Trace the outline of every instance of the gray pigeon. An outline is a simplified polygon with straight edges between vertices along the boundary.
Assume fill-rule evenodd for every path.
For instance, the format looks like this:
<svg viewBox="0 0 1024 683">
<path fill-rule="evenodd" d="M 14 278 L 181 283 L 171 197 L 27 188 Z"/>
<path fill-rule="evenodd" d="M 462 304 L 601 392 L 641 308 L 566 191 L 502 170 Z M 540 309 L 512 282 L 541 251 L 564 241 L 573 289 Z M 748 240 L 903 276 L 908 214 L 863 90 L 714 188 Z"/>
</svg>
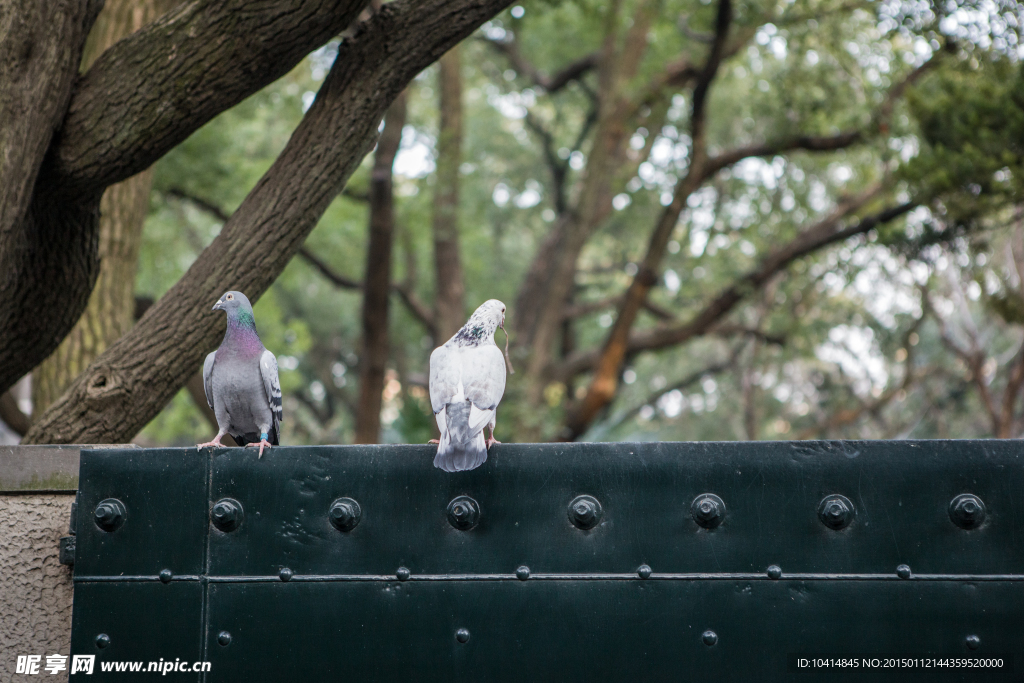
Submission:
<svg viewBox="0 0 1024 683">
<path fill-rule="evenodd" d="M 279 426 L 283 418 L 282 401 L 276 357 L 263 346 L 256 330 L 252 306 L 245 295 L 236 291 L 228 291 L 216 303 L 212 310 L 224 310 L 227 314 L 227 330 L 219 348 L 207 356 L 203 370 L 204 387 L 208 403 L 215 413 L 219 430 L 213 441 L 197 445 L 197 450 L 206 447 L 223 447 L 219 440 L 228 433 L 242 446 L 258 446 L 261 458 L 264 448 L 279 445 Z"/>
<path fill-rule="evenodd" d="M 447 472 L 472 470 L 486 462 L 488 447 L 497 442 L 493 437 L 496 420 L 496 409 L 503 395 L 506 381 L 505 359 L 493 338 L 498 327 L 503 328 L 506 306 L 500 301 L 492 299 L 481 305 L 462 328 L 448 341 L 432 353 L 430 359 L 429 390 L 432 407 L 441 436 L 433 465 Z M 487 426 L 491 431 L 491 437 L 485 441 L 483 430 Z"/>
</svg>

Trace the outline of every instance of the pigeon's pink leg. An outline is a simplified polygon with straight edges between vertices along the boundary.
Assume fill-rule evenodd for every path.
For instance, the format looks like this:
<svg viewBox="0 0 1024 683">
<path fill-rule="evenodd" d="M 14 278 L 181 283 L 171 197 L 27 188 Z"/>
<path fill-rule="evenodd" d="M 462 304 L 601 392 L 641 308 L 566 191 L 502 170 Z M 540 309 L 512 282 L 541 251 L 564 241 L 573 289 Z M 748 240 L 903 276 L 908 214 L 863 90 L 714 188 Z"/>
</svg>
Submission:
<svg viewBox="0 0 1024 683">
<path fill-rule="evenodd" d="M 264 448 L 272 448 L 272 444 L 264 438 L 259 442 L 254 442 L 247 444 L 247 447 L 254 447 L 259 446 L 259 451 L 258 458 L 261 458 L 264 450 Z"/>
<path fill-rule="evenodd" d="M 197 444 L 197 451 L 207 447 L 225 447 L 220 441 L 227 432 L 220 431 L 212 441 L 204 443 Z"/>
<path fill-rule="evenodd" d="M 440 444 L 440 440 L 438 439 L 432 439 L 427 442 L 429 444 Z"/>
<path fill-rule="evenodd" d="M 486 442 L 486 448 L 490 448 L 493 444 L 498 444 L 502 443 L 494 438 L 494 432 L 493 428 L 490 428 L 491 434 L 490 438 Z"/>
</svg>

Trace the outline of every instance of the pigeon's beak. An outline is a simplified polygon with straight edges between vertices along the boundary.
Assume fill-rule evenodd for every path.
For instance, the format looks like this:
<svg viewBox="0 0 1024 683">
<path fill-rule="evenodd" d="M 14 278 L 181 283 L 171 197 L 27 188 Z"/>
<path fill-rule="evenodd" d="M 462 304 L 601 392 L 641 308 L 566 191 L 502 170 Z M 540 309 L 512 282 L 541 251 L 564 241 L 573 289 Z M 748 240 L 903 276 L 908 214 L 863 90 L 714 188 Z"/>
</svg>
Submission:
<svg viewBox="0 0 1024 683">
<path fill-rule="evenodd" d="M 222 300 L 218 300 L 214 305 L 212 309 L 214 311 L 219 310 L 223 310 L 222 304 Z"/>
</svg>

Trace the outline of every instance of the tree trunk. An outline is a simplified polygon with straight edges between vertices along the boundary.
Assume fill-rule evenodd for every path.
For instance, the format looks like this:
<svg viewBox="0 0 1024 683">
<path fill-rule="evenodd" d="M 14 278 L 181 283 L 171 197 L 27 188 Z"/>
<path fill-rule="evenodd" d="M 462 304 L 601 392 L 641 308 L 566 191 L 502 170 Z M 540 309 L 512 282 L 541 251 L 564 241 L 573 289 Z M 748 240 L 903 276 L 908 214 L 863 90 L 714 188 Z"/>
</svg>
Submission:
<svg viewBox="0 0 1024 683">
<path fill-rule="evenodd" d="M 100 262 L 99 274 L 84 313 L 54 353 L 33 371 L 33 413 L 39 415 L 61 395 L 74 378 L 132 325 L 134 308 L 134 284 L 143 223 L 147 213 L 152 174 L 147 170 L 104 191 L 100 206 L 98 257 Z M 82 58 L 82 69 L 87 69 L 108 47 L 154 20 L 173 6 L 175 0 L 107 0 L 90 33 Z"/>
<path fill-rule="evenodd" d="M 92 273 L 88 259 L 62 259 L 68 248 L 78 247 L 87 253 L 92 241 L 88 231 L 71 230 L 67 235 L 52 226 L 38 226 L 39 217 L 57 218 L 35 191 L 46 152 L 67 110 L 87 34 L 102 5 L 102 0 L 73 0 L 42 2 L 35 0 L 0 0 L 0 392 L 4 391 L 51 352 L 82 309 L 91 286 Z M 69 212 L 53 223 L 66 226 L 90 219 L 88 210 L 82 213 Z M 78 289 L 67 289 L 67 271 L 77 274 Z M 77 309 L 73 316 L 60 313 L 66 308 Z"/>
<path fill-rule="evenodd" d="M 406 116 L 406 94 L 403 90 L 389 108 L 384 120 L 385 124 L 376 149 L 369 190 L 370 211 L 369 224 L 369 240 L 363 288 L 364 292 L 362 314 L 363 340 L 360 364 L 360 396 L 356 418 L 355 442 L 369 444 L 379 442 L 380 418 L 385 371 L 389 356 L 389 311 L 393 246 L 395 229 L 392 174 L 393 163 L 400 145 Z"/>
<path fill-rule="evenodd" d="M 365 0 L 293 0 L 288 3 L 252 3 L 247 0 L 188 3 L 106 49 L 85 75 L 76 80 L 86 35 L 103 3 L 99 0 L 0 0 L 0 187 L 0 392 L 7 388 L 52 353 L 82 315 L 99 271 L 97 218 L 103 190 L 142 171 L 209 120 L 287 72 L 309 52 L 349 26 L 365 5 Z"/>
<path fill-rule="evenodd" d="M 442 345 L 461 328 L 466 319 L 464 282 L 459 250 L 458 214 L 461 155 L 461 144 L 463 133 L 462 87 L 460 49 L 455 47 L 442 57 L 439 62 L 440 120 L 436 169 L 436 182 L 433 200 L 433 232 L 436 282 L 435 315 L 436 345 Z"/>
<path fill-rule="evenodd" d="M 134 326 L 74 381 L 68 391 L 39 418 L 25 438 L 24 443 L 106 443 L 127 441 L 159 412 L 200 365 L 205 354 L 215 348 L 224 331 L 223 317 L 210 314 L 210 306 L 229 283 L 256 300 L 283 270 L 377 138 L 377 126 L 389 104 L 417 74 L 504 7 L 511 0 L 393 0 L 340 45 L 336 62 L 315 100 L 279 157 L 187 272 Z"/>
<path fill-rule="evenodd" d="M 573 193 L 574 199 L 568 211 L 555 223 L 551 233 L 537 253 L 517 297 L 514 324 L 519 348 L 528 347 L 524 381 L 527 405 L 542 401 L 543 390 L 549 379 L 547 373 L 561 328 L 564 310 L 572 291 L 579 258 L 587 242 L 612 211 L 612 199 L 619 181 L 625 182 L 626 151 L 632 130 L 628 125 L 634 105 L 628 97 L 631 93 L 630 83 L 637 73 L 649 40 L 648 29 L 657 11 L 658 2 L 640 2 L 633 13 L 634 21 L 624 37 L 618 36 L 621 2 L 612 2 L 605 19 L 605 33 L 598 61 L 598 111 L 596 128 L 586 167 Z M 529 441 L 543 438 L 541 433 L 529 432 L 523 436 Z"/>
</svg>

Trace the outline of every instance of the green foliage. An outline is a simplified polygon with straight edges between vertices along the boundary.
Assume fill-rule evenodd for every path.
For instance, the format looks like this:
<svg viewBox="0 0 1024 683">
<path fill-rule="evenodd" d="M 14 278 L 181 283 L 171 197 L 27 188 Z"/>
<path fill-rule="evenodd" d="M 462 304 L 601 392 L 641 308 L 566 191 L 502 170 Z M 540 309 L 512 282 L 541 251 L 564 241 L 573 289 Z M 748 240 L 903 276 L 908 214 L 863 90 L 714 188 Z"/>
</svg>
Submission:
<svg viewBox="0 0 1024 683">
<path fill-rule="evenodd" d="M 982 56 L 962 60 L 928 79 L 911 93 L 909 99 L 911 112 L 920 124 L 922 146 L 919 154 L 902 168 L 902 175 L 925 195 L 941 201 L 950 222 L 970 224 L 1004 206 L 1017 203 L 1024 199 L 1024 66 L 1005 59 Z"/>
<path fill-rule="evenodd" d="M 671 239 L 662 277 L 650 300 L 679 323 L 697 314 L 709 300 L 834 208 L 838 201 L 883 181 L 884 189 L 863 215 L 914 197 L 925 206 L 910 217 L 801 259 L 741 304 L 725 321 L 729 329 L 758 331 L 707 335 L 682 346 L 630 357 L 617 399 L 586 438 L 627 440 L 989 435 L 991 428 L 966 367 L 951 354 L 937 316 L 926 315 L 919 288 L 928 287 L 942 311 L 970 313 L 994 357 L 1010 357 L 1024 319 L 1019 284 L 1006 260 L 1009 230 L 1019 230 L 1024 174 L 1024 71 L 1008 49 L 1009 31 L 988 42 L 968 36 L 902 99 L 881 131 L 873 124 L 891 88 L 937 48 L 945 20 L 918 3 L 898 3 L 900 14 L 889 16 L 890 4 L 819 0 L 782 3 L 737 2 L 732 40 L 747 40 L 723 64 L 709 99 L 708 136 L 711 153 L 799 134 L 825 136 L 855 128 L 866 131 L 861 143 L 835 152 L 797 152 L 741 161 L 693 195 Z M 537 125 L 549 132 L 555 157 L 566 165 L 565 195 L 572 201 L 591 153 L 594 98 L 602 86 L 594 72 L 554 93 L 545 93 L 488 41 L 515 38 L 522 55 L 548 76 L 602 46 L 610 3 L 593 0 L 532 0 L 496 18 L 463 44 L 464 126 L 459 215 L 468 307 L 499 297 L 513 310 L 527 268 L 556 220 L 556 187 Z M 138 294 L 159 297 L 168 290 L 218 232 L 222 222 L 204 203 L 228 213 L 240 203 L 283 148 L 329 68 L 334 48 L 328 45 L 277 82 L 211 122 L 155 165 L 155 189 L 140 261 Z M 361 296 L 338 288 L 298 256 L 255 306 L 258 331 L 281 361 L 286 443 L 350 442 L 358 390 Z M 579 261 L 573 303 L 600 301 L 623 293 L 663 207 L 689 162 L 690 90 L 680 89 L 656 104 L 668 113 L 661 129 L 630 128 L 632 155 L 653 141 L 650 158 L 621 170 L 613 213 L 587 245 Z M 412 281 L 417 296 L 428 305 L 434 292 L 431 217 L 438 100 L 435 68 L 424 71 L 410 87 L 408 119 L 396 173 L 395 281 Z M 384 401 L 385 440 L 419 443 L 432 437 L 433 419 L 423 389 L 432 341 L 422 324 L 393 296 L 390 320 L 392 366 Z M 717 5 L 696 0 L 666 0 L 650 26 L 648 49 L 627 94 L 644 92 L 668 64 L 683 59 L 702 64 Z M 365 260 L 368 160 L 325 215 L 305 246 L 340 275 L 360 280 Z M 557 435 L 568 406 L 589 377 L 546 386 L 540 406 L 529 402 L 519 374 L 512 376 L 498 418 L 497 438 L 512 442 L 523 432 Z M 147 443 L 192 443 L 210 430 L 184 392 L 142 434 Z M 573 349 L 591 349 L 602 344 L 615 311 L 609 306 L 574 320 Z M 619 45 L 632 24 L 639 3 L 628 0 L 614 23 Z M 638 330 L 665 323 L 644 311 Z M 908 368 L 922 378 L 902 386 Z"/>
</svg>

